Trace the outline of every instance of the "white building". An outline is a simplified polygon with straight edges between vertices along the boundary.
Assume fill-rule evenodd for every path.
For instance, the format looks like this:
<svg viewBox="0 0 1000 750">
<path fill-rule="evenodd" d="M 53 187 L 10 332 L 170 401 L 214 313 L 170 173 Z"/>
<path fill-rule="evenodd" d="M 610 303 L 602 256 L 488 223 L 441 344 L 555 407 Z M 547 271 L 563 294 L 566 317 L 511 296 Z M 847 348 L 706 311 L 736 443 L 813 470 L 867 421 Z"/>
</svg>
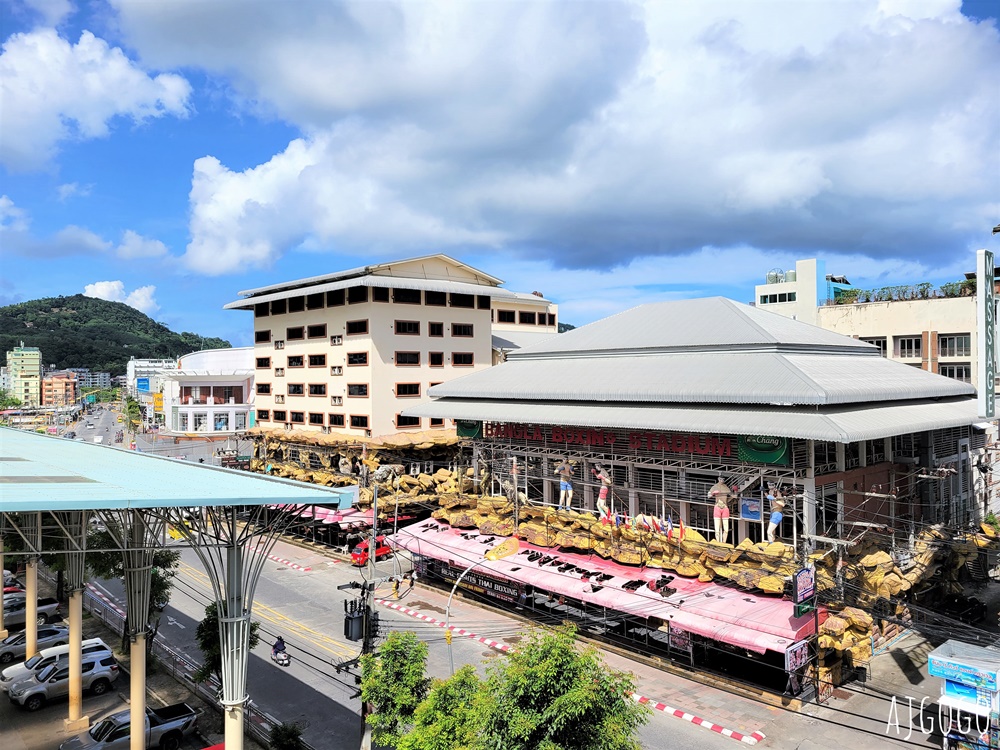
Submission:
<svg viewBox="0 0 1000 750">
<path fill-rule="evenodd" d="M 244 298 L 226 305 L 227 309 L 254 310 L 256 393 L 256 421 L 259 426 L 376 436 L 409 429 L 444 428 L 445 420 L 401 416 L 402 409 L 424 398 L 430 386 L 493 365 L 494 318 L 501 317 L 501 335 L 522 332 L 553 334 L 557 331 L 556 307 L 540 296 L 519 294 L 499 287 L 503 281 L 445 255 L 430 255 L 276 284 L 239 293 Z"/>
<path fill-rule="evenodd" d="M 164 372 L 163 410 L 166 415 L 165 425 L 167 432 L 180 434 L 215 435 L 231 435 L 253 426 L 254 391 L 254 347 L 205 350 L 182 356 L 177 363 L 177 370 Z"/>
</svg>

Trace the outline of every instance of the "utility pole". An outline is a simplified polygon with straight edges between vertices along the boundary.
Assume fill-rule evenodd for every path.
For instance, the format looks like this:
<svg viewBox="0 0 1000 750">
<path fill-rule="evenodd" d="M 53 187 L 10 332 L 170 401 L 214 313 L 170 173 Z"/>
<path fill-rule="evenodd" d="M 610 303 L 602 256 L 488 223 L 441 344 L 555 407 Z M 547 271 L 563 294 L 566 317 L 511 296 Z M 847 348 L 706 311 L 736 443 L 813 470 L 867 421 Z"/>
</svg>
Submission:
<svg viewBox="0 0 1000 750">
<path fill-rule="evenodd" d="M 368 558 L 369 580 L 365 587 L 363 594 L 363 631 L 362 654 L 372 654 L 376 634 L 377 620 L 373 618 L 373 610 L 376 573 L 377 573 L 375 561 L 378 548 L 378 515 L 377 504 L 378 484 L 373 482 L 372 531 L 368 548 Z M 372 746 L 371 726 L 367 724 L 367 717 L 369 713 L 369 704 L 362 699 L 361 712 L 361 750 L 371 750 Z"/>
</svg>

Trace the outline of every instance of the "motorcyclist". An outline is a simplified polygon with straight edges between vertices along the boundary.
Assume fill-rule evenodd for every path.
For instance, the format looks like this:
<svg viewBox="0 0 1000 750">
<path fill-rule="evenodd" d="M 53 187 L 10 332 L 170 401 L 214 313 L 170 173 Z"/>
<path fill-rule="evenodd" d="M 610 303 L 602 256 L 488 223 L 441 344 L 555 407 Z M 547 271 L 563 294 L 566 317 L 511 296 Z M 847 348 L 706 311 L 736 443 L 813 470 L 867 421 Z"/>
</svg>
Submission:
<svg viewBox="0 0 1000 750">
<path fill-rule="evenodd" d="M 286 646 L 283 638 L 279 635 L 276 640 L 273 646 L 272 651 L 272 657 L 276 657 L 278 653 L 286 653 Z"/>
</svg>

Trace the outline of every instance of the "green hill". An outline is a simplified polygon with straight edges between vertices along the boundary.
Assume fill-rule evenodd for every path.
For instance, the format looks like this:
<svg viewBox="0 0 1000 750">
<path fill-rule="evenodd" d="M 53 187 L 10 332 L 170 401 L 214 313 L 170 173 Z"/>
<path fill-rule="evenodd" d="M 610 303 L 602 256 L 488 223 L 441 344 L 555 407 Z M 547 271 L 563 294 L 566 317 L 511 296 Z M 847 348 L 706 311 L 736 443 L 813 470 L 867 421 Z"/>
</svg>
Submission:
<svg viewBox="0 0 1000 750">
<path fill-rule="evenodd" d="M 207 338 L 190 332 L 176 333 L 126 304 L 77 295 L 36 300 L 0 307 L 0 352 L 8 351 L 22 343 L 42 349 L 43 366 L 54 365 L 58 368 L 86 367 L 96 371 L 108 371 L 115 375 L 125 374 L 129 358 L 173 358 L 198 350 L 230 347 L 230 342 L 217 338 Z"/>
</svg>

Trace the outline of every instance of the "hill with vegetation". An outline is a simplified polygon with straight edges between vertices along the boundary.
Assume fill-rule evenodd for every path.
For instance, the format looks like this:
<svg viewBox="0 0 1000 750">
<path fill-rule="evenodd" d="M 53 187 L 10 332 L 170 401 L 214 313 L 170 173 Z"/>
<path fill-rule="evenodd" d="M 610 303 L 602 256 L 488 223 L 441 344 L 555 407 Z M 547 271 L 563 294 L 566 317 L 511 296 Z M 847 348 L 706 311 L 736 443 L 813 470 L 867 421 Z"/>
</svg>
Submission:
<svg viewBox="0 0 1000 750">
<path fill-rule="evenodd" d="M 124 375 L 129 358 L 173 358 L 198 350 L 231 347 L 229 342 L 219 338 L 201 336 L 190 332 L 176 333 L 126 304 L 77 295 L 36 300 L 0 307 L 0 352 L 6 352 L 20 345 L 38 347 L 42 353 L 43 366 L 54 365 L 58 368 L 85 367 L 95 371 L 107 371 L 115 375 Z"/>
</svg>

